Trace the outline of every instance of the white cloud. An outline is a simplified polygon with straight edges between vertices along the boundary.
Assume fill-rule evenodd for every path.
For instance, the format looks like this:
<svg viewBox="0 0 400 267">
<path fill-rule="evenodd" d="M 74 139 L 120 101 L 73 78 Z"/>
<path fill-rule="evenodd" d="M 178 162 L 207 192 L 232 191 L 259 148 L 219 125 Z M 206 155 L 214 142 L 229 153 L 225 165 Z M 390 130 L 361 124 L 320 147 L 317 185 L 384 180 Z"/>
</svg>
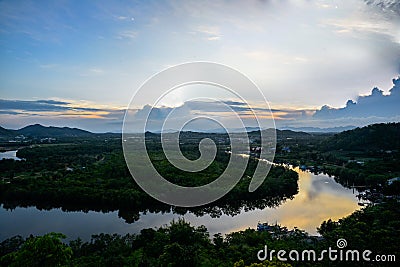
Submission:
<svg viewBox="0 0 400 267">
<path fill-rule="evenodd" d="M 105 70 L 101 69 L 103 68 L 96 67 L 92 67 L 87 69 L 86 69 L 82 71 L 82 72 L 78 75 L 82 77 L 93 76 L 97 76 L 105 74 Z"/>
<path fill-rule="evenodd" d="M 220 34 L 220 30 L 219 27 L 213 26 L 198 26 L 197 29 L 198 32 L 203 33 L 209 35 L 218 35 Z"/>
<path fill-rule="evenodd" d="M 104 70 L 99 68 L 93 68 L 89 69 L 90 72 L 96 74 L 103 74 L 104 72 Z"/>
<path fill-rule="evenodd" d="M 190 33 L 199 33 L 206 36 L 205 39 L 211 41 L 216 41 L 221 39 L 222 37 L 221 33 L 220 32 L 220 28 L 215 26 L 198 26 L 195 31 L 189 32 Z"/>
<path fill-rule="evenodd" d="M 134 17 L 126 16 L 118 15 L 120 16 L 114 16 L 115 18 L 116 19 L 120 21 L 133 21 L 135 20 Z"/>
<path fill-rule="evenodd" d="M 212 41 L 216 41 L 221 39 L 221 37 L 219 36 L 210 36 L 212 37 L 208 37 L 207 40 Z"/>
<path fill-rule="evenodd" d="M 135 39 L 137 37 L 138 33 L 137 31 L 125 30 L 126 31 L 122 31 L 118 33 L 117 38 L 120 39 Z"/>
</svg>

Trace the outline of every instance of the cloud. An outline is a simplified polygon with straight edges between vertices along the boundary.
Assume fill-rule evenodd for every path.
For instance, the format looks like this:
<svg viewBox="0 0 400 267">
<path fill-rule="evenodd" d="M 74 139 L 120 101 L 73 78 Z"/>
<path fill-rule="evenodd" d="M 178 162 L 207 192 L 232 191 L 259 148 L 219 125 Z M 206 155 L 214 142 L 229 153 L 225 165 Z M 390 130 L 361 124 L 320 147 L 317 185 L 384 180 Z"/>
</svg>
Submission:
<svg viewBox="0 0 400 267">
<path fill-rule="evenodd" d="M 220 33 L 220 28 L 215 26 L 206 26 L 202 25 L 204 26 L 198 26 L 195 31 L 206 36 L 206 39 L 210 41 L 216 41 L 221 39 L 222 37 L 222 35 Z"/>
<path fill-rule="evenodd" d="M 398 14 L 396 15 L 400 15 L 400 2 L 397 0 L 364 0 L 366 4 L 378 7 L 384 12 L 392 12 Z"/>
<path fill-rule="evenodd" d="M 93 103 L 76 102 L 55 100 L 34 100 L 30 101 L 22 100 L 10 100 L 0 99 L 0 114 L 3 127 L 16 129 L 31 124 L 38 123 L 51 126 L 65 126 L 76 127 L 96 132 L 120 132 L 122 127 L 122 121 L 125 113 L 125 109 L 96 107 Z"/>
<path fill-rule="evenodd" d="M 89 69 L 90 72 L 96 74 L 100 74 L 104 73 L 104 70 L 97 68 L 93 68 Z"/>
<path fill-rule="evenodd" d="M 228 101 L 193 100 L 185 102 L 181 105 L 173 108 L 164 106 L 151 109 L 151 105 L 146 105 L 142 108 L 134 112 L 131 116 L 127 117 L 126 125 L 129 125 L 130 130 L 136 132 L 141 131 L 140 127 L 147 123 L 145 130 L 156 132 L 162 129 L 173 130 L 177 130 L 181 129 L 195 131 L 208 131 L 211 129 L 219 129 L 222 127 L 216 121 L 220 122 L 225 128 L 234 129 L 242 129 L 242 122 L 245 127 L 256 127 L 260 125 L 270 125 L 271 119 L 271 111 L 275 120 L 297 120 L 300 118 L 309 117 L 311 110 L 277 109 L 269 109 L 268 107 L 254 106 L 238 101 Z M 259 122 L 255 119 L 257 115 Z"/>
<path fill-rule="evenodd" d="M 177 130 L 184 126 L 184 130 L 200 131 L 221 128 L 221 126 L 212 121 L 214 119 L 221 122 L 226 128 L 237 129 L 243 127 L 238 124 L 237 115 L 246 127 L 254 127 L 258 125 L 253 115 L 253 111 L 258 118 L 270 120 L 272 112 L 277 128 L 294 127 L 303 127 L 307 126 L 324 128 L 351 125 L 362 126 L 374 123 L 396 121 L 400 121 L 400 111 L 398 103 L 400 103 L 400 77 L 393 80 L 393 85 L 387 94 L 375 87 L 369 95 L 359 95 L 356 101 L 349 100 L 344 108 L 335 108 L 326 105 L 317 110 L 313 109 L 275 108 L 270 110 L 264 106 L 258 106 L 253 103 L 248 104 L 240 101 L 227 100 L 223 101 L 188 100 L 178 107 L 159 106 L 153 108 L 148 104 L 139 109 L 134 110 L 128 121 L 130 128 L 133 132 L 139 132 L 147 120 L 147 130 L 158 131 L 163 128 L 169 130 Z M 100 107 L 92 103 L 50 99 L 29 101 L 25 100 L 8 100 L 0 99 L 0 113 L 2 120 L 2 126 L 10 128 L 19 128 L 32 123 L 40 123 L 46 125 L 77 127 L 97 132 L 121 132 L 125 109 Z M 145 117 L 151 109 L 149 118 Z"/>
<path fill-rule="evenodd" d="M 344 107 L 337 108 L 325 105 L 316 110 L 295 110 L 281 114 L 279 119 L 275 121 L 278 128 L 293 128 L 312 127 L 327 128 L 347 126 L 364 126 L 375 123 L 396 122 L 400 121 L 400 76 L 392 81 L 393 85 L 386 95 L 383 91 L 376 87 L 367 95 L 359 95 L 355 101 L 349 99 Z M 279 110 L 274 110 L 274 115 L 279 114 Z"/>
<path fill-rule="evenodd" d="M 132 88 L 137 88 L 149 77 L 169 65 L 196 60 L 203 60 L 225 64 L 242 72 L 255 82 L 272 103 L 284 105 L 320 107 L 325 99 L 330 99 L 330 105 L 339 105 L 342 101 L 357 94 L 356 87 L 369 88 L 375 84 L 385 88 L 400 66 L 400 24 L 393 19 L 385 19 L 390 12 L 385 5 L 386 14 L 380 7 L 365 4 L 364 0 L 334 1 L 209 1 L 144 1 L 115 4 L 97 1 L 82 7 L 76 2 L 57 1 L 45 8 L 41 1 L 23 1 L 0 1 L 0 21 L 3 26 L 0 30 L 3 47 L 2 81 L 4 86 L 3 98 L 45 98 L 59 96 L 75 99 L 82 98 L 98 102 L 115 102 L 125 106 L 132 93 Z M 105 69 L 104 73 L 96 71 L 96 65 Z M 393 37 L 397 35 L 399 42 L 393 44 Z M 141 104 L 150 103 L 150 98 Z M 255 95 L 251 100 L 258 101 Z M 43 40 L 38 42 L 30 38 Z"/>
<path fill-rule="evenodd" d="M 27 112 L 35 111 L 39 112 L 50 111 L 61 111 L 69 109 L 66 105 L 70 104 L 64 101 L 48 100 L 25 101 L 21 100 L 8 100 L 0 99 L 0 110 L 5 113 L 7 112 L 24 111 L 29 111 Z"/>
<path fill-rule="evenodd" d="M 221 39 L 221 37 L 219 36 L 210 36 L 212 37 L 208 37 L 207 40 L 212 41 L 216 41 Z"/>
<path fill-rule="evenodd" d="M 372 90 L 370 95 L 363 96 L 359 96 L 356 102 L 351 100 L 348 100 L 345 107 L 341 108 L 333 108 L 325 105 L 320 109 L 316 111 L 313 117 L 317 119 L 334 119 L 350 117 L 355 118 L 364 118 L 373 116 L 378 117 L 391 117 L 400 115 L 400 77 L 392 80 L 394 86 L 389 91 L 389 95 L 384 95 L 382 90 L 381 90 L 376 87 Z"/>
<path fill-rule="evenodd" d="M 49 115 L 66 116 L 83 116 L 106 115 L 110 114 L 115 110 L 111 109 L 105 109 L 90 107 L 83 107 L 78 103 L 74 103 L 65 101 L 53 100 L 10 100 L 0 99 L 0 110 L 1 114 L 10 114 L 8 115 L 23 114 L 33 116 L 45 116 Z"/>
<path fill-rule="evenodd" d="M 135 20 L 134 17 L 128 16 L 124 16 L 120 15 L 118 16 L 114 16 L 115 19 L 121 21 L 133 21 Z"/>
<path fill-rule="evenodd" d="M 393 42 L 400 43 L 400 31 L 399 29 L 400 21 L 399 17 L 400 13 L 400 2 L 397 0 L 363 0 L 367 4 L 366 8 L 362 8 L 353 15 L 346 18 L 329 20 L 327 22 L 338 29 L 335 33 L 342 34 L 349 34 L 353 35 L 363 33 L 381 35 L 387 35 Z"/>
<path fill-rule="evenodd" d="M 140 109 L 135 113 L 135 117 L 136 119 L 145 120 L 147 119 L 147 114 L 151 111 L 150 115 L 150 119 L 153 120 L 164 120 L 173 109 L 174 108 L 165 107 L 161 107 L 159 108 L 155 107 L 152 109 L 153 108 L 149 105 L 145 105 L 142 109 Z"/>
<path fill-rule="evenodd" d="M 119 33 L 117 37 L 119 39 L 135 39 L 137 37 L 138 33 L 139 32 L 129 30 L 125 30 L 120 32 Z"/>
<path fill-rule="evenodd" d="M 97 76 L 105 74 L 107 72 L 103 69 L 98 67 L 91 67 L 93 68 L 88 68 L 82 71 L 79 75 L 79 76 L 84 77 L 93 76 Z"/>
</svg>

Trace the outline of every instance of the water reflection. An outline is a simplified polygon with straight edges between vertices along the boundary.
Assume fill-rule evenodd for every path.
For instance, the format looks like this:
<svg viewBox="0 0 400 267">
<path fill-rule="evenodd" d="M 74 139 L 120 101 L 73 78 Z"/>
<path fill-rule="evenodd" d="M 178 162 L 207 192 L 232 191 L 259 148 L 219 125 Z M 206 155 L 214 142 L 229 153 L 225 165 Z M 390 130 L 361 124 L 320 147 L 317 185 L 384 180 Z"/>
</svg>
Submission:
<svg viewBox="0 0 400 267">
<path fill-rule="evenodd" d="M 299 174 L 299 193 L 294 199 L 283 204 L 277 209 L 272 210 L 268 209 L 264 210 L 265 213 L 263 221 L 274 222 L 276 221 L 290 228 L 297 226 L 298 228 L 303 229 L 312 234 L 316 234 L 316 229 L 321 223 L 321 222 L 330 218 L 336 220 L 350 214 L 358 208 L 357 200 L 351 189 L 347 189 L 335 182 L 333 178 L 320 174 L 318 175 L 307 172 L 303 172 L 296 168 L 296 170 Z"/>
<path fill-rule="evenodd" d="M 248 228 L 255 228 L 258 221 L 263 222 L 276 223 L 292 228 L 296 226 L 312 234 L 316 234 L 316 229 L 322 221 L 330 218 L 336 220 L 350 214 L 358 208 L 356 196 L 351 189 L 347 189 L 335 182 L 333 178 L 323 174 L 318 175 L 301 171 L 297 168 L 293 169 L 299 173 L 299 193 L 293 198 L 274 208 L 259 208 L 251 211 L 246 207 L 239 208 L 237 215 L 231 216 L 226 214 L 216 217 L 209 214 L 204 214 L 199 217 L 192 213 L 181 215 L 169 211 L 163 212 L 141 212 L 134 223 L 130 224 L 118 217 L 118 211 L 105 213 L 91 211 L 87 212 L 65 212 L 60 209 L 44 210 L 40 211 L 33 207 L 25 208 L 17 208 L 11 211 L 0 207 L 0 240 L 19 234 L 25 236 L 32 234 L 38 235 L 53 231 L 65 233 L 71 239 L 79 237 L 88 240 L 92 234 L 102 233 L 117 233 L 121 234 L 132 233 L 138 233 L 142 228 L 158 227 L 167 224 L 172 220 L 181 217 L 195 225 L 205 225 L 211 234 L 218 233 L 227 233 Z"/>
<path fill-rule="evenodd" d="M 11 159 L 18 160 L 18 161 L 22 159 L 16 156 L 17 150 L 13 150 L 15 151 L 10 151 L 0 152 L 0 160 L 5 159 Z"/>
</svg>

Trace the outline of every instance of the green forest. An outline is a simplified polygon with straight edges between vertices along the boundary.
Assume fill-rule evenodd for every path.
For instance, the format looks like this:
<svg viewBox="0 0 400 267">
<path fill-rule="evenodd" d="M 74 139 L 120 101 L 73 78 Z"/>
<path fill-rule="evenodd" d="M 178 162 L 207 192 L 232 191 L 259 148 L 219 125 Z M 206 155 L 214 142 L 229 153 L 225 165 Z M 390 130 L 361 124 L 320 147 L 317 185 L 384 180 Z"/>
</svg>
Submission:
<svg viewBox="0 0 400 267">
<path fill-rule="evenodd" d="M 137 221 L 140 211 L 169 211 L 171 207 L 148 196 L 133 180 L 124 160 L 120 137 L 102 139 L 94 137 L 90 138 L 53 144 L 34 144 L 19 150 L 17 156 L 26 160 L 17 161 L 10 159 L 4 159 L 0 161 L 0 170 L 2 174 L 2 182 L 0 186 L 0 200 L 5 208 L 12 208 L 18 206 L 35 206 L 40 209 L 61 208 L 69 211 L 80 210 L 119 211 L 120 216 L 128 222 Z M 252 174 L 257 164 L 256 159 L 251 159 L 243 177 L 232 191 L 216 202 L 211 205 L 188 209 L 172 207 L 178 214 L 185 214 L 188 210 L 198 215 L 206 213 L 217 216 L 222 211 L 227 214 L 235 215 L 244 206 L 250 208 L 260 208 L 268 206 L 276 206 L 286 199 L 291 198 L 298 192 L 297 181 L 297 173 L 282 166 L 273 166 L 263 184 L 253 193 L 248 193 L 248 188 Z M 196 186 L 206 184 L 216 179 L 224 170 L 229 160 L 229 154 L 221 148 L 212 164 L 202 172 L 194 173 L 181 171 L 167 161 L 160 145 L 155 145 L 148 150 L 154 160 L 154 165 L 164 177 L 174 183 L 186 186 Z M 201 140 L 200 136 L 181 148 L 184 154 L 189 158 L 198 158 L 199 151 L 193 148 Z M 149 140 L 150 144 L 155 140 Z"/>
</svg>

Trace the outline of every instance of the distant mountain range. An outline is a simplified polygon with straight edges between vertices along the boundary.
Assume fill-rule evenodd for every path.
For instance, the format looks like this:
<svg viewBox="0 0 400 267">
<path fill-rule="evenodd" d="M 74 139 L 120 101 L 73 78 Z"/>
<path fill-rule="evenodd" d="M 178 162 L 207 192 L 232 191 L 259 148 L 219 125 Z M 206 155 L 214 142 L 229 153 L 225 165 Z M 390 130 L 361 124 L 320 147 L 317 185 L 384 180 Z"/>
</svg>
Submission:
<svg viewBox="0 0 400 267">
<path fill-rule="evenodd" d="M 297 132 L 316 133 L 336 133 L 357 128 L 357 126 L 353 126 L 349 125 L 349 126 L 332 127 L 328 128 L 310 127 L 280 127 L 276 130 L 289 130 Z M 204 130 L 200 130 L 197 132 L 216 133 L 225 133 L 225 129 L 213 129 L 205 131 Z M 245 127 L 246 131 L 249 132 L 255 131 L 259 131 L 261 129 L 258 127 Z M 237 132 L 241 132 L 243 128 L 231 128 L 227 130 L 232 133 Z"/>
<path fill-rule="evenodd" d="M 350 125 L 348 126 L 332 127 L 328 128 L 310 127 L 282 127 L 279 129 L 284 130 L 300 131 L 304 132 L 313 133 L 317 132 L 322 133 L 336 133 L 344 131 L 351 130 L 357 128 L 357 126 L 354 126 Z"/>
<path fill-rule="evenodd" d="M 330 132 L 331 137 L 324 141 L 321 145 L 324 150 L 364 150 L 368 151 L 383 150 L 396 150 L 400 149 L 400 123 L 382 123 L 369 125 L 361 128 L 355 128 L 352 126 L 328 128 L 315 128 L 311 127 L 295 128 L 297 131 L 276 129 L 276 135 L 278 140 L 283 139 L 296 138 L 300 139 L 307 138 L 311 135 L 318 134 L 312 132 L 313 130 L 322 134 L 326 134 Z M 43 138 L 54 138 L 89 137 L 101 137 L 108 136 L 117 137 L 121 134 L 103 133 L 93 133 L 82 129 L 65 127 L 44 126 L 39 124 L 27 126 L 17 130 L 7 129 L 0 126 L 0 140 L 9 142 L 8 141 L 22 135 L 28 138 L 34 139 Z M 259 128 L 247 128 L 249 138 L 259 138 Z M 186 131 L 182 133 L 190 136 L 194 134 L 207 136 L 211 132 L 196 132 Z M 274 131 L 274 129 L 263 130 L 267 135 L 269 131 Z M 335 133 L 333 132 L 345 129 L 352 129 Z M 158 135 L 159 133 L 149 133 L 146 134 Z M 298 131 L 300 129 L 304 129 L 306 131 Z"/>
<path fill-rule="evenodd" d="M 324 133 L 335 133 L 356 128 L 356 126 L 345 126 L 341 127 L 324 128 L 312 127 L 301 127 L 297 128 L 293 127 L 283 127 L 275 130 L 280 131 L 286 131 L 286 130 L 294 132 L 317 133 L 315 132 Z M 202 133 L 228 133 L 226 132 L 232 133 L 236 133 L 243 132 L 243 128 L 229 128 L 225 130 L 226 129 L 220 128 L 215 128 L 217 129 L 204 130 L 200 130 L 192 129 L 186 131 L 188 131 Z M 260 131 L 260 127 L 245 127 L 246 132 L 253 132 Z M 179 131 L 174 129 L 169 129 L 167 130 L 163 130 L 164 133 L 174 133 Z M 162 132 L 160 131 L 156 131 L 152 133 L 154 133 L 158 134 Z"/>
<path fill-rule="evenodd" d="M 17 130 L 7 129 L 0 126 L 0 139 L 9 139 L 18 136 L 22 135 L 29 138 L 43 138 L 48 137 L 52 138 L 71 137 L 87 137 L 92 136 L 97 134 L 88 131 L 77 128 L 63 127 L 45 126 L 38 124 L 33 124 L 35 125 L 30 125 Z M 277 133 L 287 135 L 297 135 L 295 134 L 305 135 L 308 133 L 320 132 L 322 133 L 335 132 L 339 132 L 356 128 L 355 126 L 347 126 L 343 127 L 323 128 L 310 127 L 288 128 L 284 128 L 277 130 Z M 226 131 L 219 129 L 213 129 L 206 131 L 196 131 L 202 133 L 226 133 Z M 252 132 L 256 132 L 260 130 L 258 127 L 246 127 L 246 131 L 250 133 Z M 229 132 L 233 133 L 242 131 L 240 129 L 228 129 Z M 166 133 L 175 132 L 177 130 L 170 130 Z M 156 132 L 157 135 L 160 132 Z"/>
</svg>

